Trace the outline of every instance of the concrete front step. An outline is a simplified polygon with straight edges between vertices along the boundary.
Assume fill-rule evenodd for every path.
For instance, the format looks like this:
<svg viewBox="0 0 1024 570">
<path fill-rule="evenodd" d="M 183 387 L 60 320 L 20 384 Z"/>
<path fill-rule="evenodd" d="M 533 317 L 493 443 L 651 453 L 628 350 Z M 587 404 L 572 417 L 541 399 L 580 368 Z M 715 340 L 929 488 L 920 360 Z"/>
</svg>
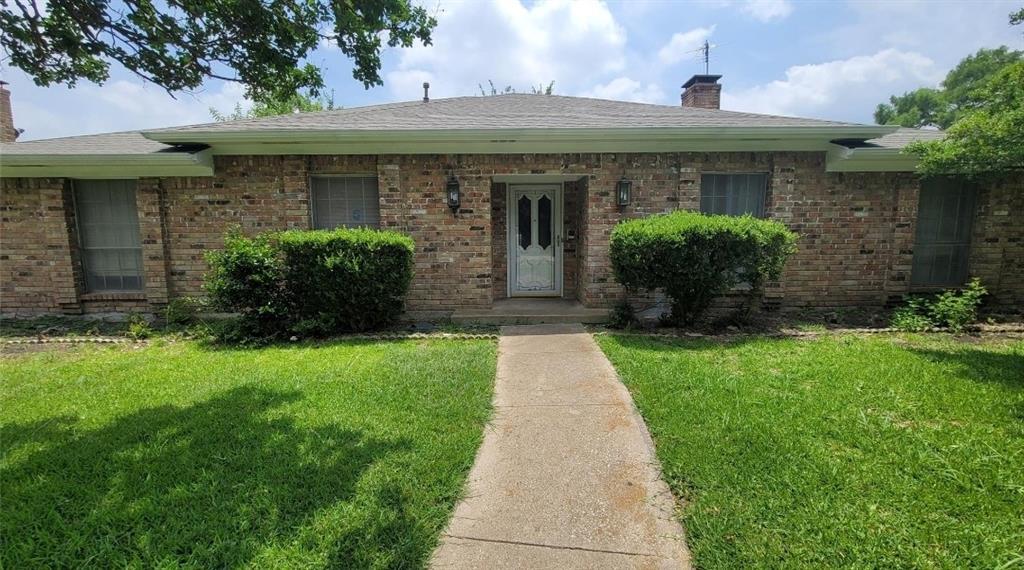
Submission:
<svg viewBox="0 0 1024 570">
<path fill-rule="evenodd" d="M 560 324 L 581 323 L 591 324 L 607 322 L 609 315 L 608 309 L 588 308 L 576 302 L 560 299 L 529 299 L 521 298 L 496 301 L 491 308 L 457 310 L 451 315 L 452 323 L 464 325 L 478 325 L 482 324 L 495 325 Z"/>
</svg>

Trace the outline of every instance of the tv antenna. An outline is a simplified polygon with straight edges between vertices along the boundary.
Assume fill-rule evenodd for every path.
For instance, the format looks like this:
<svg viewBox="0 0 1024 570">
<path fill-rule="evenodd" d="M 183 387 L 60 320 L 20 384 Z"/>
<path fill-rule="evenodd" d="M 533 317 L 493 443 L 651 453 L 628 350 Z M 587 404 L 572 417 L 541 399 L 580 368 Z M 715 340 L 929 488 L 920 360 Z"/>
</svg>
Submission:
<svg viewBox="0 0 1024 570">
<path fill-rule="evenodd" d="M 705 75 L 709 74 L 710 52 L 711 50 L 720 46 L 716 44 L 710 44 L 708 40 L 705 40 L 701 46 L 686 53 L 691 53 L 696 54 L 697 59 L 702 60 L 705 68 Z"/>
<path fill-rule="evenodd" d="M 706 39 L 700 51 L 702 52 L 703 60 L 705 68 L 705 75 L 709 74 L 709 69 L 710 49 L 717 46 L 709 44 L 709 43 Z"/>
</svg>

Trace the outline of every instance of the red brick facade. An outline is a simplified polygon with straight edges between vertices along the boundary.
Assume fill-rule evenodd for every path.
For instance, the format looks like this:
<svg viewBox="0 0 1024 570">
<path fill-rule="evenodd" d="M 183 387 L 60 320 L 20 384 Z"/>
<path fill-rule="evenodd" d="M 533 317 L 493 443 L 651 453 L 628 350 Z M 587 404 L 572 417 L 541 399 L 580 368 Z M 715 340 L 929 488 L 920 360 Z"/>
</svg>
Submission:
<svg viewBox="0 0 1024 570">
<path fill-rule="evenodd" d="M 506 295 L 505 184 L 494 180 L 509 175 L 557 175 L 567 178 L 563 218 L 565 235 L 576 235 L 564 245 L 564 295 L 594 307 L 608 307 L 624 294 L 612 277 L 607 251 L 610 231 L 620 219 L 698 206 L 702 172 L 765 172 L 770 176 L 766 213 L 800 233 L 799 253 L 791 259 L 781 280 L 767 291 L 766 302 L 785 307 L 881 306 L 909 290 L 919 181 L 907 173 L 826 173 L 824 153 L 805 152 L 733 153 L 308 156 L 220 156 L 216 160 L 213 178 L 145 178 L 138 181 L 136 197 L 142 239 L 145 288 L 140 294 L 84 295 L 77 254 L 75 223 L 69 182 L 61 179 L 3 179 L 0 200 L 0 312 L 27 314 L 54 312 L 74 313 L 117 310 L 154 310 L 176 297 L 201 294 L 205 251 L 220 247 L 225 230 L 235 224 L 247 232 L 310 227 L 309 177 L 320 174 L 370 174 L 378 178 L 381 226 L 410 234 L 416 244 L 416 274 L 408 299 L 410 312 L 442 315 L 460 307 L 485 307 Z M 981 277 L 999 304 L 1018 309 L 1024 304 L 1024 179 L 985 188 L 979 193 L 970 264 L 970 274 Z M 460 179 L 463 206 L 454 215 L 445 203 L 444 186 L 449 173 Z M 633 181 L 633 202 L 622 209 L 615 203 L 614 186 L 624 176 Z"/>
</svg>

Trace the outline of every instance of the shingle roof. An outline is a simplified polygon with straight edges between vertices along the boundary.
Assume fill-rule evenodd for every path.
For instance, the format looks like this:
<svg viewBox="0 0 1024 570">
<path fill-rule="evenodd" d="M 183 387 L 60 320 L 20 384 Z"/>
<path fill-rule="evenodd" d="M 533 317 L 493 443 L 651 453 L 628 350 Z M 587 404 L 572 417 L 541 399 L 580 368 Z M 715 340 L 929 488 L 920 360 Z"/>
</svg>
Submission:
<svg viewBox="0 0 1024 570">
<path fill-rule="evenodd" d="M 909 128 L 901 128 L 894 132 L 874 139 L 866 140 L 863 148 L 868 148 L 872 147 L 890 149 L 900 149 L 912 142 L 920 141 L 937 140 L 941 139 L 945 137 L 945 131 Z"/>
<path fill-rule="evenodd" d="M 477 96 L 396 103 L 159 129 L 67 137 L 5 144 L 0 145 L 0 155 L 19 156 L 40 155 L 79 156 L 96 155 L 145 155 L 179 153 L 186 149 L 150 140 L 141 133 L 188 133 L 192 135 L 227 133 L 338 131 L 370 132 L 374 131 L 534 129 L 609 129 L 750 127 L 841 127 L 860 126 L 851 123 L 748 113 L 551 95 L 508 94 L 496 96 Z M 899 132 L 870 141 L 882 147 L 905 144 L 904 140 L 911 136 L 936 136 L 934 131 L 903 129 Z"/>
<path fill-rule="evenodd" d="M 149 131 L 155 133 L 162 131 L 189 132 L 235 132 L 269 130 L 281 131 L 324 130 L 438 130 L 543 129 L 548 128 L 571 129 L 725 127 L 795 127 L 850 126 L 851 123 L 726 111 L 552 95 L 507 94 L 495 96 L 476 96 L 407 102 L 205 124 Z"/>
<path fill-rule="evenodd" d="M 141 133 L 136 131 L 66 137 L 4 144 L 0 145 L 0 163 L 3 155 L 124 155 L 138 154 L 142 155 L 154 153 L 175 152 L 175 147 L 147 139 Z"/>
</svg>

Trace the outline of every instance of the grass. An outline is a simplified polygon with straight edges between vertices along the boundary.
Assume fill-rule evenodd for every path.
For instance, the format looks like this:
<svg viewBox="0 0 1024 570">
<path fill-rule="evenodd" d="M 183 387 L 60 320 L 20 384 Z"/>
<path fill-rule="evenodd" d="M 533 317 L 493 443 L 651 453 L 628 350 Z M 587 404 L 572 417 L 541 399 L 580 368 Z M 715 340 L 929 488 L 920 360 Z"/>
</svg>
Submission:
<svg viewBox="0 0 1024 570">
<path fill-rule="evenodd" d="M 652 433 L 668 484 L 684 502 L 683 517 L 692 553 L 699 568 L 811 567 L 903 568 L 1024 568 L 1024 341 L 966 342 L 938 336 L 830 336 L 814 340 L 758 339 L 725 343 L 709 340 L 669 340 L 635 336 L 599 336 L 599 341 L 628 386 Z"/>
<path fill-rule="evenodd" d="M 344 341 L 323 346 L 297 345 L 250 350 L 210 349 L 191 342 L 161 343 L 137 350 L 107 347 L 0 359 L 2 421 L 0 472 L 2 483 L 0 567 L 248 567 L 291 568 L 342 567 L 420 567 L 426 562 L 459 496 L 489 415 L 496 348 L 492 341 Z"/>
</svg>

